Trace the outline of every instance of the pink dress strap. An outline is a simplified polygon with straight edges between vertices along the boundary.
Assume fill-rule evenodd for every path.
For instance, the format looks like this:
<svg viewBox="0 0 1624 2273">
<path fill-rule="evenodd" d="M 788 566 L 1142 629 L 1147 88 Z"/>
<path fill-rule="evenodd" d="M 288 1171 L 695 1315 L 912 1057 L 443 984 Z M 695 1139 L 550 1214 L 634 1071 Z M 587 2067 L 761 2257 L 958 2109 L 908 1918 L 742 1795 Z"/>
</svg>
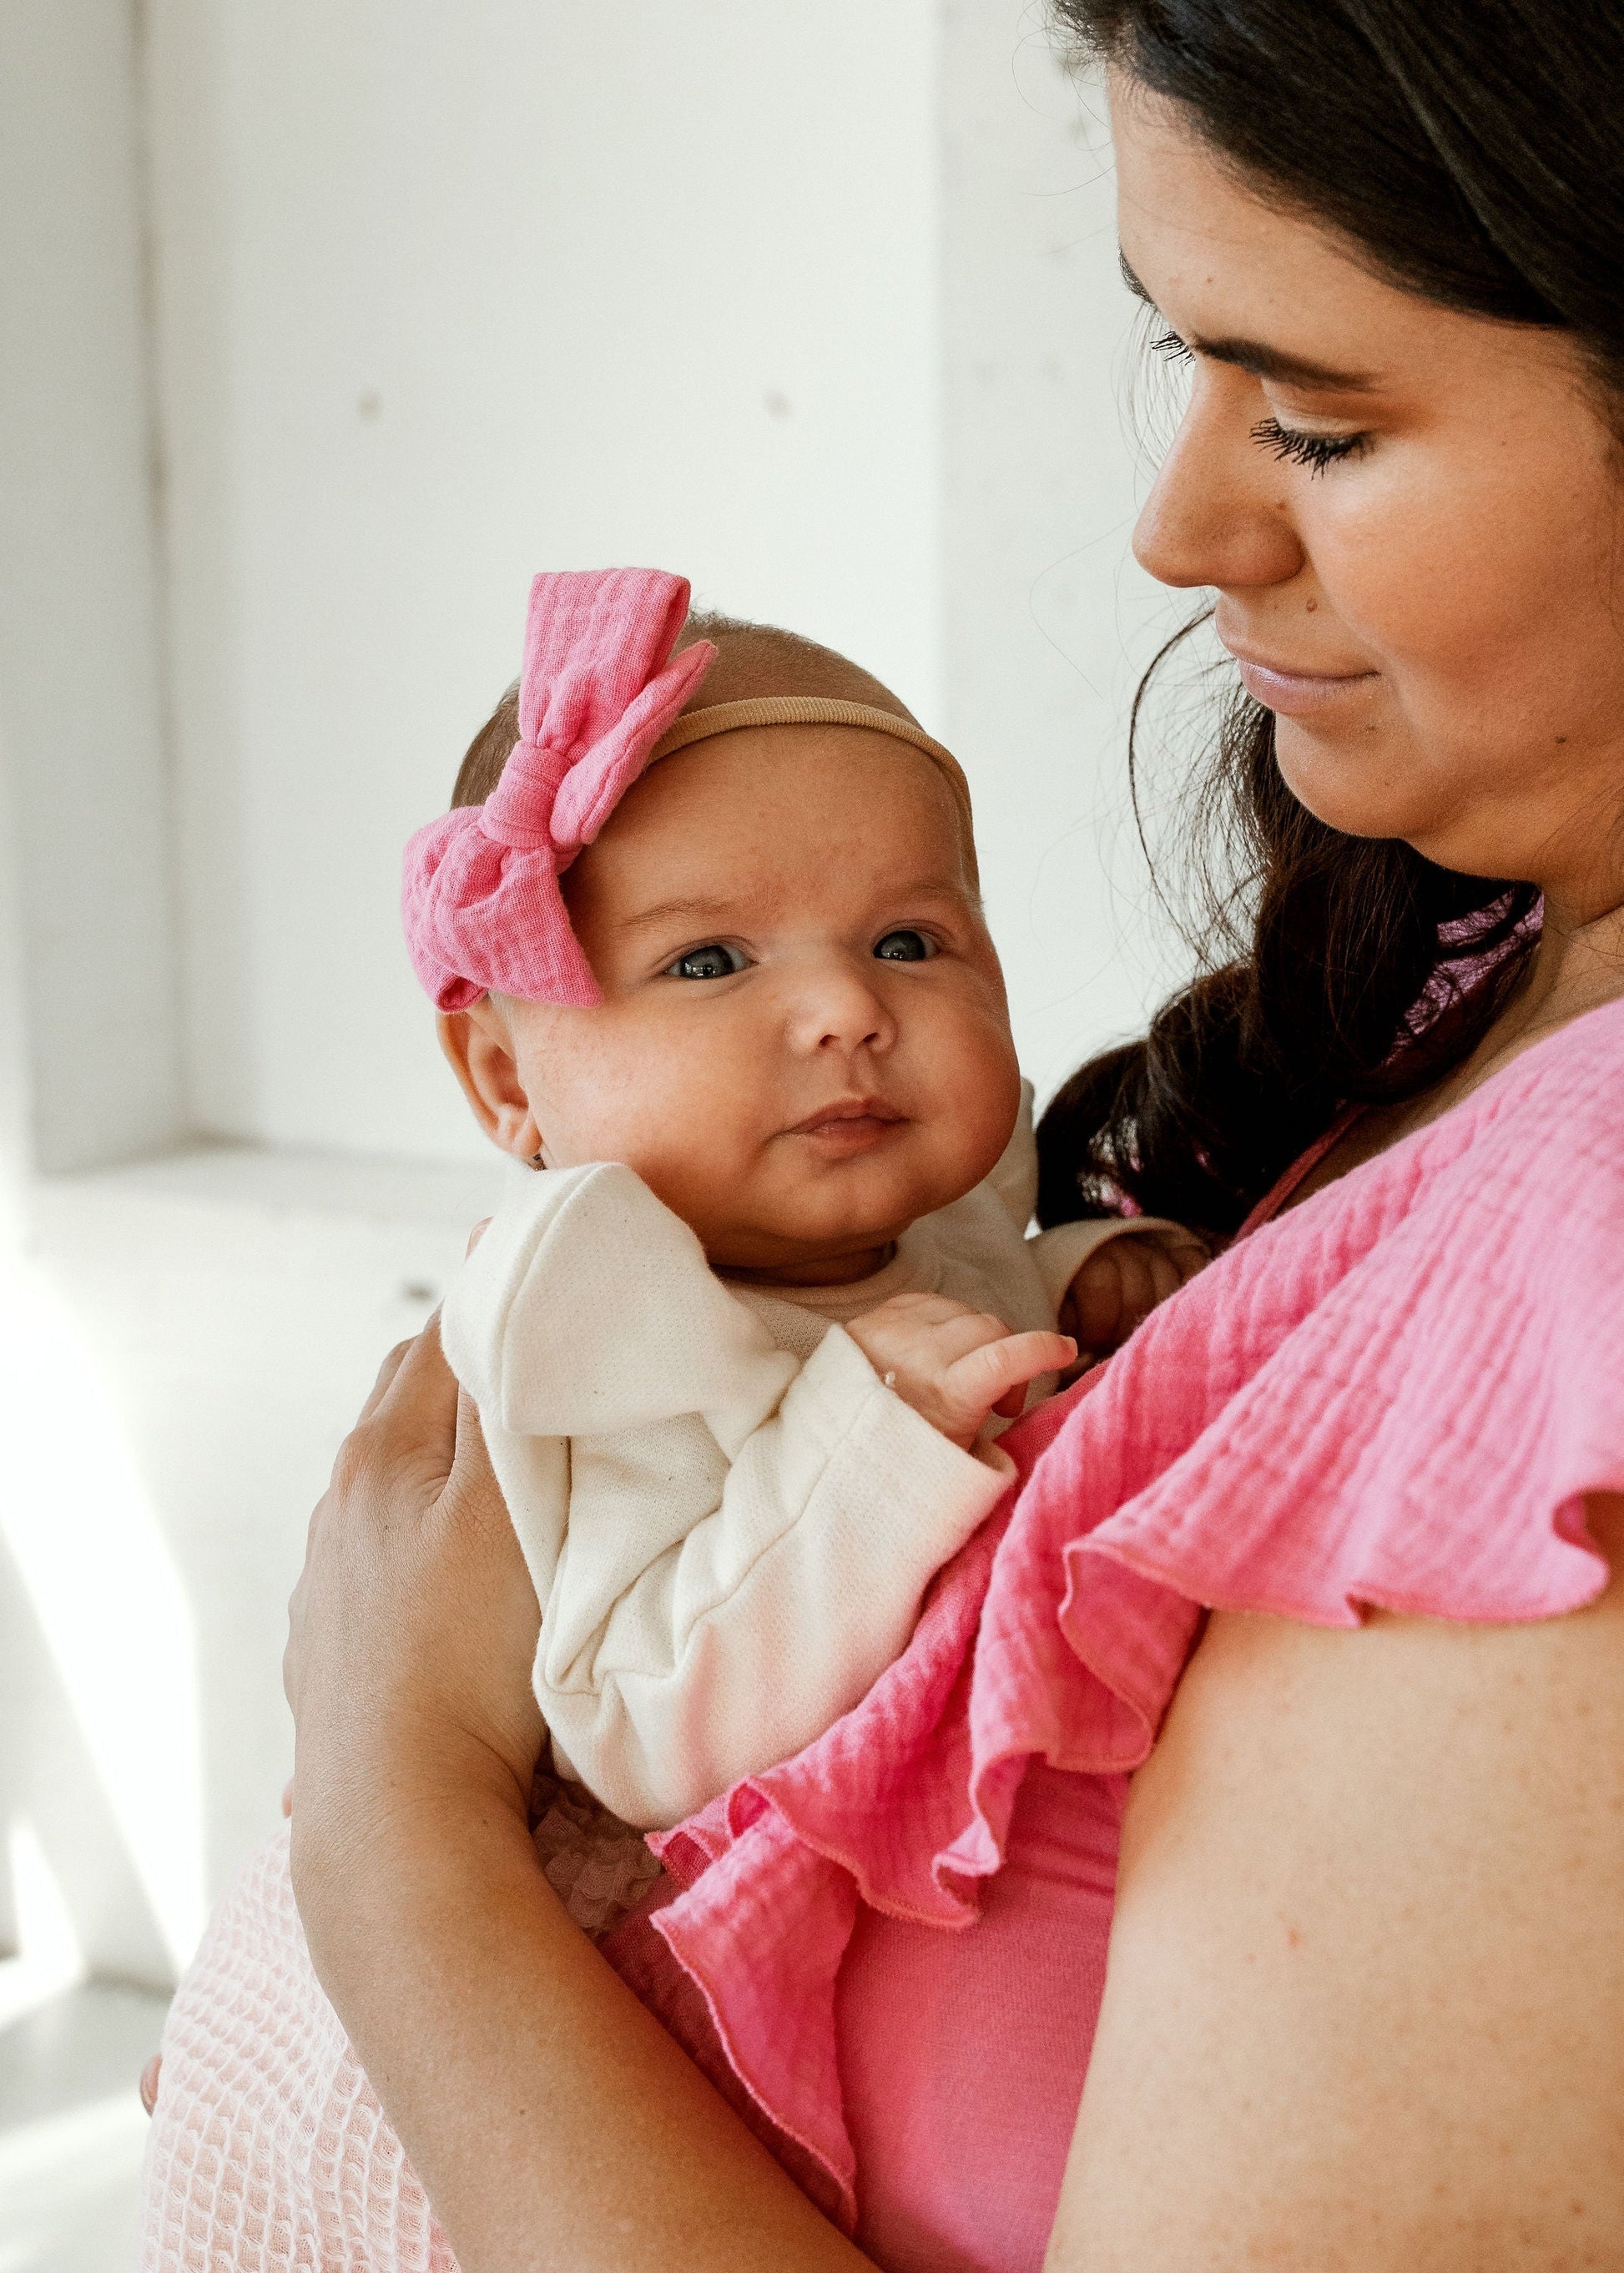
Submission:
<svg viewBox="0 0 1624 2273">
<path fill-rule="evenodd" d="M 1370 1108 L 1360 1103 L 1344 1108 L 1327 1129 L 1286 1170 L 1248 1214 L 1235 1235 L 1238 1241 L 1270 1221 L 1283 1209 L 1304 1182 Z"/>
</svg>

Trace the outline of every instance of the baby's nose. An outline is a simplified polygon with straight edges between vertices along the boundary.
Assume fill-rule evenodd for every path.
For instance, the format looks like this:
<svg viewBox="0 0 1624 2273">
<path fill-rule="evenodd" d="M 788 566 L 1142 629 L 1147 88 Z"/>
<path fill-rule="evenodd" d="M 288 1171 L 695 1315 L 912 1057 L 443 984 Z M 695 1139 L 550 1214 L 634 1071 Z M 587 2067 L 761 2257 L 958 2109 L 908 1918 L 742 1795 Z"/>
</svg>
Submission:
<svg viewBox="0 0 1624 2273">
<path fill-rule="evenodd" d="M 887 1047 L 895 1036 L 894 1022 L 875 987 L 859 971 L 848 967 L 823 970 L 802 987 L 791 1024 L 796 1045 L 804 1049 L 851 1050 Z"/>
</svg>

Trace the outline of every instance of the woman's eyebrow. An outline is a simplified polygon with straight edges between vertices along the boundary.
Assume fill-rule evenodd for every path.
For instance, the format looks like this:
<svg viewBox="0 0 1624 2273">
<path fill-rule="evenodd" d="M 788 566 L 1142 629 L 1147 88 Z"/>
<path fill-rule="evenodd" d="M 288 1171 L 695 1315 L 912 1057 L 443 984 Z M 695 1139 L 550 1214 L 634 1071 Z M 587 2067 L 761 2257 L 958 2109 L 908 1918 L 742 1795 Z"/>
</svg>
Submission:
<svg viewBox="0 0 1624 2273">
<path fill-rule="evenodd" d="M 1257 377 L 1281 384 L 1336 393 L 1364 393 L 1376 390 L 1379 383 L 1371 374 L 1330 366 L 1244 337 L 1203 338 L 1187 334 L 1183 343 L 1208 360 L 1234 365 Z M 1119 252 L 1119 266 L 1125 287 L 1149 308 L 1156 304 L 1124 255 Z"/>
</svg>

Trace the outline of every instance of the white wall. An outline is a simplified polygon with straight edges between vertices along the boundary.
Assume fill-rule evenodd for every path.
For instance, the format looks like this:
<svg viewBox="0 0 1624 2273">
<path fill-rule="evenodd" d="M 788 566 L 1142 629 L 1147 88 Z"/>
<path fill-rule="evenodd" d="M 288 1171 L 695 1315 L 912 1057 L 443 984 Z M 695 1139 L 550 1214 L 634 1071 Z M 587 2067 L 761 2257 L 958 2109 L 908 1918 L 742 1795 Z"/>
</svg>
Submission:
<svg viewBox="0 0 1624 2273">
<path fill-rule="evenodd" d="M 972 775 L 989 915 L 1005 966 L 1022 1064 L 1043 1093 L 1100 1045 L 1139 1029 L 1177 965 L 1132 827 L 1126 775 L 1127 716 L 1137 679 L 1181 611 L 1131 559 L 1129 539 L 1145 470 L 1124 413 L 1136 359 L 1136 307 L 1119 280 L 1108 130 L 1100 91 L 1081 88 L 1064 68 L 1035 0 L 944 0 L 941 11 L 944 278 L 944 630 L 945 730 Z"/>
<path fill-rule="evenodd" d="M 13 1136 L 41 1167 L 84 1166 L 174 1142 L 182 1126 L 152 482 L 134 54 L 126 0 L 11 0 L 0 12 L 0 851 L 18 922 L 5 950 L 12 983 L 0 1007 L 0 1091 L 9 1094 Z"/>
<path fill-rule="evenodd" d="M 703 599 L 825 637 L 873 667 L 960 748 L 979 795 L 989 899 L 1031 1069 L 1045 1084 L 1142 1005 L 1134 865 L 1118 863 L 1124 703 L 1147 602 L 1124 559 L 1134 475 L 1114 397 L 1132 309 L 1117 280 L 1104 137 L 1058 66 L 1032 0 L 830 0 L 816 10 L 731 0 L 584 11 L 559 0 L 261 7 L 223 0 L 156 0 L 152 62 L 162 410 L 168 452 L 191 1096 L 198 1125 L 236 1139 L 470 1158 L 477 1142 L 434 1057 L 394 919 L 399 844 L 444 798 L 461 747 L 516 664 L 523 596 L 532 568 L 633 559 L 683 567 Z"/>
<path fill-rule="evenodd" d="M 357 0 L 266 7 L 232 0 L 157 0 L 154 55 L 163 409 L 169 454 L 176 705 L 186 846 L 186 947 L 192 1096 L 200 1125 L 231 1136 L 410 1155 L 471 1153 L 477 1142 L 437 1059 L 394 915 L 400 846 L 411 828 L 443 806 L 461 751 L 518 664 L 524 595 L 535 567 L 641 560 L 688 572 L 702 600 L 793 625 L 860 656 L 927 714 L 938 706 L 940 544 L 934 45 L 929 0 L 824 0 L 816 8 L 725 0 L 585 9 L 561 0 Z"/>
</svg>

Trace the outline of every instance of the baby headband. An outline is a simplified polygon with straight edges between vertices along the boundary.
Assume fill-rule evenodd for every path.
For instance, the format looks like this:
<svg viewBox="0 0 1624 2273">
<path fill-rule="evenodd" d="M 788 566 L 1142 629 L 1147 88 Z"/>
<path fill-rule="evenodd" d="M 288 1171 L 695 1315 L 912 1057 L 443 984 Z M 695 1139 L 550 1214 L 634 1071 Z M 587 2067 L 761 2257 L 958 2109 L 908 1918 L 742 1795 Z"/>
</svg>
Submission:
<svg viewBox="0 0 1624 2273">
<path fill-rule="evenodd" d="M 600 989 L 574 934 L 557 880 L 583 848 L 593 842 L 626 791 L 654 760 L 714 735 L 756 724 L 832 723 L 862 726 L 901 739 L 928 754 L 949 783 L 973 861 L 968 788 L 953 757 L 909 721 L 867 705 L 810 697 L 762 697 L 679 714 L 717 653 L 709 641 L 672 653 L 688 613 L 689 582 L 652 569 L 537 574 L 530 589 L 519 701 L 519 736 L 492 795 L 481 806 L 455 808 L 415 833 L 405 850 L 402 910 L 410 955 L 424 987 L 440 1010 L 463 1009 L 492 989 L 527 1000 L 589 1007 L 602 1001 Z"/>
<path fill-rule="evenodd" d="M 818 696 L 771 695 L 744 699 L 684 712 L 662 738 L 650 757 L 652 763 L 693 744 L 733 731 L 760 725 L 830 724 L 859 727 L 888 734 L 929 755 L 944 780 L 954 800 L 973 878 L 976 871 L 971 798 L 966 779 L 954 755 L 911 720 L 868 704 Z"/>
</svg>

